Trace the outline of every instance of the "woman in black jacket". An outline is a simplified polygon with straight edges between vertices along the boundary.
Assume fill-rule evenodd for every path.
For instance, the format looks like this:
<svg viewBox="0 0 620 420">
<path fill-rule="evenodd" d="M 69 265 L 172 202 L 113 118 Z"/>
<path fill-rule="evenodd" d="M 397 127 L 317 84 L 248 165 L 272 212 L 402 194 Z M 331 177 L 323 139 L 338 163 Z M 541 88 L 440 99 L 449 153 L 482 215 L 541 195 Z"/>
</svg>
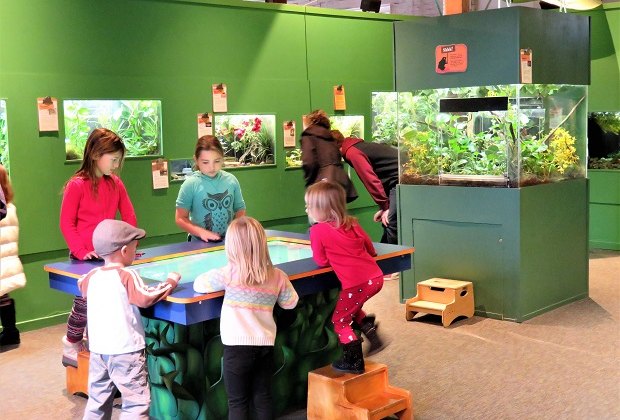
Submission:
<svg viewBox="0 0 620 420">
<path fill-rule="evenodd" d="M 347 202 L 351 202 L 358 197 L 356 190 L 344 169 L 340 152 L 336 143 L 331 134 L 329 118 L 323 110 L 315 110 L 304 117 L 304 129 L 301 139 L 302 163 L 306 187 L 324 179 L 337 182 L 345 188 Z"/>
</svg>

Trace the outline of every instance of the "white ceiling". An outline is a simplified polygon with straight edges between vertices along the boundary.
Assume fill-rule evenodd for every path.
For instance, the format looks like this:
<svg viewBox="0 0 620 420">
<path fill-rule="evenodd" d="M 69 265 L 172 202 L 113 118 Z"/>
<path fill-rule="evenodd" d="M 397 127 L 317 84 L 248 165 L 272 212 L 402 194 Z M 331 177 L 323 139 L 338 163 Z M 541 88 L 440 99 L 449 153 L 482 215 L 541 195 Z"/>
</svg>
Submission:
<svg viewBox="0 0 620 420">
<path fill-rule="evenodd" d="M 422 16 L 439 16 L 443 7 L 443 0 L 382 0 L 380 13 Z M 310 6 L 346 10 L 360 11 L 360 6 L 361 0 L 288 0 L 287 3 L 293 5 Z M 470 0 L 470 11 L 490 9 L 495 9 L 499 7 L 508 7 L 506 0 Z M 525 3 L 518 3 L 518 6 L 540 8 L 538 0 Z M 619 2 L 620 0 L 603 0 L 603 3 Z M 248 1 L 255 1 L 264 2 L 264 0 L 245 0 Z"/>
</svg>

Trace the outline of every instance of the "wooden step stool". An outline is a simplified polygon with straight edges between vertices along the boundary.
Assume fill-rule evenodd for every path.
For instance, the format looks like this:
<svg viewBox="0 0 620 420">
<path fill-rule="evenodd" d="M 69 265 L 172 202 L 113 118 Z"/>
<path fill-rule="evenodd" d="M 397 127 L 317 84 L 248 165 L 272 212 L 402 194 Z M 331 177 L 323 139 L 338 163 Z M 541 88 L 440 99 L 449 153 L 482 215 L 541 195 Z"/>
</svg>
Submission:
<svg viewBox="0 0 620 420">
<path fill-rule="evenodd" d="M 78 352 L 77 363 L 77 368 L 71 365 L 66 366 L 66 386 L 68 394 L 72 395 L 78 393 L 88 395 L 88 382 L 89 364 L 90 352 L 86 351 Z"/>
<path fill-rule="evenodd" d="M 310 372 L 308 376 L 308 396 L 307 415 L 308 419 L 340 420 L 367 419 L 382 419 L 390 415 L 396 415 L 400 419 L 413 420 L 413 412 L 410 392 L 406 390 L 389 385 L 388 378 L 387 366 L 367 360 L 365 360 L 365 373 L 359 375 L 339 372 L 335 370 L 329 365 Z"/>
<path fill-rule="evenodd" d="M 474 314 L 474 303 L 473 286 L 472 282 L 446 279 L 440 278 L 434 278 L 417 283 L 417 296 L 406 300 L 406 319 L 409 321 L 413 319 L 416 313 L 420 312 L 442 316 L 442 323 L 444 327 L 449 326 L 458 316 L 472 317 Z"/>
</svg>

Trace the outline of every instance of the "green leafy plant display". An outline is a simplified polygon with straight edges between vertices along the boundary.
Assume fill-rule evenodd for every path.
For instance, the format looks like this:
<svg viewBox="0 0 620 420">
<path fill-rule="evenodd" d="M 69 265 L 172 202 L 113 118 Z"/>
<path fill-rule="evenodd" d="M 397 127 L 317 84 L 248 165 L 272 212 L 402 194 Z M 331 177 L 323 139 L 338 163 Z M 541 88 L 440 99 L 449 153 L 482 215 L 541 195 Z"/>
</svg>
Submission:
<svg viewBox="0 0 620 420">
<path fill-rule="evenodd" d="M 274 163 L 275 132 L 275 115 L 216 115 L 215 120 L 215 136 L 220 140 L 225 152 L 225 162 L 228 167 L 261 165 Z"/>
<path fill-rule="evenodd" d="M 620 134 L 620 112 L 597 112 L 594 117 L 597 123 L 603 131 L 607 133 Z"/>
<path fill-rule="evenodd" d="M 101 127 L 107 128 L 117 133 L 123 140 L 127 149 L 127 157 L 161 155 L 162 132 L 161 125 L 161 101 L 149 100 L 65 100 L 64 109 L 66 156 L 66 160 L 78 160 L 83 158 L 83 152 L 88 136 L 93 129 Z"/>
<path fill-rule="evenodd" d="M 9 172 L 10 170 L 8 140 L 6 106 L 6 100 L 0 100 L 0 162 Z"/>
<path fill-rule="evenodd" d="M 297 148 L 295 148 L 295 149 L 287 151 L 286 154 L 286 166 L 287 168 L 294 167 L 301 167 L 302 165 L 301 149 Z"/>
<path fill-rule="evenodd" d="M 585 89 L 578 86 L 540 85 L 504 85 L 499 86 L 468 87 L 397 93 L 397 118 L 382 115 L 377 122 L 373 121 L 373 133 L 381 135 L 383 140 L 395 134 L 391 131 L 396 126 L 400 147 L 407 153 L 407 160 L 401 168 L 401 182 L 415 184 L 438 184 L 440 174 L 447 174 L 471 177 L 473 185 L 487 185 L 476 180 L 475 176 L 505 178 L 510 186 L 522 186 L 584 176 L 575 135 L 580 129 L 579 122 L 585 111 Z M 504 111 L 488 111 L 443 113 L 439 111 L 440 99 L 495 97 L 508 97 L 508 109 Z M 383 110 L 391 109 L 387 93 L 373 99 L 373 115 L 380 113 L 379 104 Z"/>
<path fill-rule="evenodd" d="M 344 137 L 362 138 L 364 133 L 364 116 L 330 116 L 330 125 L 332 130 L 338 130 L 342 133 Z"/>
</svg>

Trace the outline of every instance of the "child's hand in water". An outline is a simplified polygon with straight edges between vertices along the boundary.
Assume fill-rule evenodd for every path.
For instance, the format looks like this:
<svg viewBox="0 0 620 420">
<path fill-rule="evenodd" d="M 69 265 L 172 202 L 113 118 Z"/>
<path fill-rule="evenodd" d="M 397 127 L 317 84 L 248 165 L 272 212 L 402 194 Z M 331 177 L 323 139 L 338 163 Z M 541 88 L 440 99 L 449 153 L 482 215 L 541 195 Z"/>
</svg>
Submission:
<svg viewBox="0 0 620 420">
<path fill-rule="evenodd" d="M 206 230 L 204 230 L 200 237 L 203 241 L 208 242 L 216 242 L 221 240 L 221 236 L 218 234 L 214 232 Z"/>
</svg>

